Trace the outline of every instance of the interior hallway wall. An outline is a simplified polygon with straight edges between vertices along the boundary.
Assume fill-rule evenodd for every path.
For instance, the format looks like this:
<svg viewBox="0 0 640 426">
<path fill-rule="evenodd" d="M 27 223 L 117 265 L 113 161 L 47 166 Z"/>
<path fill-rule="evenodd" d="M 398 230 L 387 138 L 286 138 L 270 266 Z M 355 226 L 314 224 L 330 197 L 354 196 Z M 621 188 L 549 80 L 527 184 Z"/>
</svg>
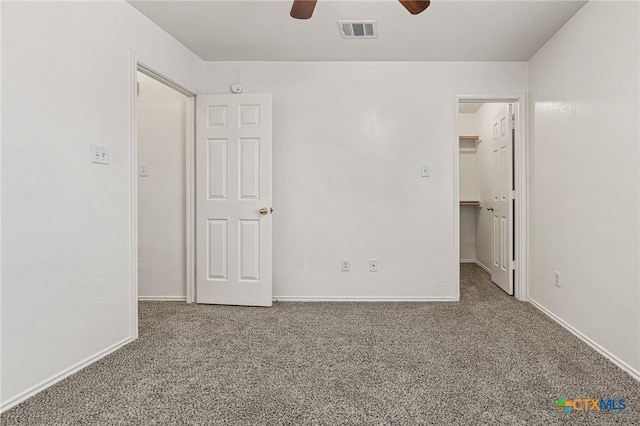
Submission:
<svg viewBox="0 0 640 426">
<path fill-rule="evenodd" d="M 454 193 L 453 154 L 457 148 L 454 138 L 454 93 L 524 93 L 527 89 L 527 68 L 525 63 L 492 63 L 346 62 L 326 63 L 304 62 L 211 62 L 206 64 L 206 81 L 203 88 L 207 93 L 229 93 L 229 84 L 240 79 L 248 93 L 273 92 L 274 288 L 274 297 L 337 298 L 415 298 L 452 299 L 455 293 L 454 274 Z M 340 258 L 351 258 L 351 272 L 340 272 Z M 367 272 L 370 257 L 379 260 L 379 273 Z M 420 167 L 423 163 L 431 166 L 430 178 L 420 178 Z"/>
<path fill-rule="evenodd" d="M 139 93 L 137 107 L 138 155 L 138 278 L 138 296 L 142 299 L 186 299 L 186 271 L 185 254 L 186 250 L 185 181 L 186 177 L 185 154 L 186 108 L 188 97 L 139 72 L 138 72 Z M 140 171 L 141 164 L 147 167 L 147 176 L 141 176 Z"/>
<path fill-rule="evenodd" d="M 2 105 L 2 127 L 2 285 L 1 406 L 5 408 L 124 343 L 132 339 L 132 279 L 135 275 L 132 247 L 131 162 L 131 104 L 135 79 L 132 73 L 131 52 L 148 65 L 186 86 L 196 88 L 201 75 L 202 61 L 124 1 L 112 2 L 2 2 Z M 109 147 L 110 165 L 90 164 L 90 143 Z"/>
<path fill-rule="evenodd" d="M 639 140 L 640 100 L 640 38 L 640 5 L 636 2 L 591 2 L 584 6 L 529 62 L 530 111 L 530 234 L 531 238 L 530 299 L 608 353 L 611 357 L 635 372 L 640 379 L 640 148 Z M 561 272 L 561 287 L 554 286 L 554 271 Z"/>
</svg>

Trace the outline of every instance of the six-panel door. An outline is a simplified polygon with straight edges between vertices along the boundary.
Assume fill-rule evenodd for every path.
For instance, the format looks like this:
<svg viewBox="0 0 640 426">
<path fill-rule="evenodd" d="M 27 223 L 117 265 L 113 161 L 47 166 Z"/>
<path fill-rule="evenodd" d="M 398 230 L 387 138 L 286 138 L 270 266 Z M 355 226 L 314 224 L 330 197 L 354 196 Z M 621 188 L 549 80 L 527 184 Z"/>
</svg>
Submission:
<svg viewBox="0 0 640 426">
<path fill-rule="evenodd" d="M 249 94 L 244 95 L 203 95 L 197 97 L 196 146 L 196 301 L 200 303 L 265 306 L 272 306 L 272 274 L 271 159 L 271 94 Z"/>
<path fill-rule="evenodd" d="M 511 267 L 513 233 L 512 222 L 513 212 L 511 195 L 513 182 L 512 171 L 513 134 L 511 120 L 510 106 L 507 106 L 497 114 L 492 123 L 493 130 L 492 145 L 493 158 L 492 193 L 492 250 L 491 280 L 508 293 L 513 296 L 513 279 Z"/>
</svg>

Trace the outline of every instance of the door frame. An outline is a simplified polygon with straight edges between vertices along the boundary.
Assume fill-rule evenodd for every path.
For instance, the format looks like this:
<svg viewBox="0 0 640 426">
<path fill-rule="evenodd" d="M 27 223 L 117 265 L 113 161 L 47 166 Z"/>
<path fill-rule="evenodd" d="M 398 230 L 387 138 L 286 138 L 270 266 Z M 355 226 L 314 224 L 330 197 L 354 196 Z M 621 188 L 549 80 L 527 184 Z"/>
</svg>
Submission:
<svg viewBox="0 0 640 426">
<path fill-rule="evenodd" d="M 195 299 L 195 100 L 198 92 L 179 82 L 165 74 L 145 60 L 137 56 L 134 52 L 130 50 L 130 88 L 130 174 L 129 178 L 130 200 L 130 255 L 131 311 L 130 334 L 132 339 L 136 339 L 138 335 L 138 219 L 138 151 L 137 128 L 137 75 L 138 71 L 175 90 L 188 97 L 185 116 L 185 262 L 186 303 L 193 303 Z"/>
<path fill-rule="evenodd" d="M 514 178 L 516 187 L 514 220 L 515 258 L 514 297 L 519 300 L 528 301 L 528 255 L 529 239 L 528 204 L 529 198 L 528 165 L 527 112 L 527 98 L 526 93 L 488 94 L 466 94 L 454 93 L 453 98 L 453 145 L 454 218 L 453 265 L 454 287 L 453 292 L 455 300 L 460 300 L 460 235 L 459 152 L 459 127 L 458 106 L 460 102 L 485 102 L 514 104 L 516 123 L 514 146 Z"/>
</svg>

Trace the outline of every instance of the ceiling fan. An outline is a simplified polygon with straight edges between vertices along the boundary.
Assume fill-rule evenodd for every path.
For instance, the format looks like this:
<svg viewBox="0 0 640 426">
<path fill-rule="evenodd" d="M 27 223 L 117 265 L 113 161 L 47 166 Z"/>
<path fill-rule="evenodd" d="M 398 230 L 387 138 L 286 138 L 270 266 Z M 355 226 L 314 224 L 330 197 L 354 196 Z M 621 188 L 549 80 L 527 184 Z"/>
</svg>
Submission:
<svg viewBox="0 0 640 426">
<path fill-rule="evenodd" d="M 294 0 L 291 10 L 290 16 L 297 19 L 308 19 L 312 16 L 317 0 Z M 425 10 L 430 4 L 430 0 L 398 0 L 411 14 L 416 15 Z"/>
</svg>

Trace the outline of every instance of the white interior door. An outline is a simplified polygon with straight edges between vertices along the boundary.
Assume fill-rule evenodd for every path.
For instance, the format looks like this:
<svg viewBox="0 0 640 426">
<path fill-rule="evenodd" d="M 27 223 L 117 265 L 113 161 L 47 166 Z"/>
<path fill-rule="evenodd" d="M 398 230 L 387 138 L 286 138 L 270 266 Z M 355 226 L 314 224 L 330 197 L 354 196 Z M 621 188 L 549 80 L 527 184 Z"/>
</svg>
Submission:
<svg viewBox="0 0 640 426">
<path fill-rule="evenodd" d="M 492 197 L 491 204 L 488 208 L 492 213 L 492 254 L 491 277 L 492 281 L 509 294 L 513 296 L 513 275 L 512 270 L 513 248 L 513 228 L 512 224 L 513 212 L 512 193 L 513 180 L 512 176 L 513 172 L 513 139 L 511 106 L 505 106 L 495 117 L 492 123 L 493 135 L 492 140 L 493 166 L 492 181 Z"/>
<path fill-rule="evenodd" d="M 205 95 L 197 97 L 196 140 L 196 303 L 264 306 L 272 306 L 272 218 L 271 214 L 272 192 L 271 164 L 272 106 L 271 94 L 241 94 L 235 95 Z"/>
</svg>

